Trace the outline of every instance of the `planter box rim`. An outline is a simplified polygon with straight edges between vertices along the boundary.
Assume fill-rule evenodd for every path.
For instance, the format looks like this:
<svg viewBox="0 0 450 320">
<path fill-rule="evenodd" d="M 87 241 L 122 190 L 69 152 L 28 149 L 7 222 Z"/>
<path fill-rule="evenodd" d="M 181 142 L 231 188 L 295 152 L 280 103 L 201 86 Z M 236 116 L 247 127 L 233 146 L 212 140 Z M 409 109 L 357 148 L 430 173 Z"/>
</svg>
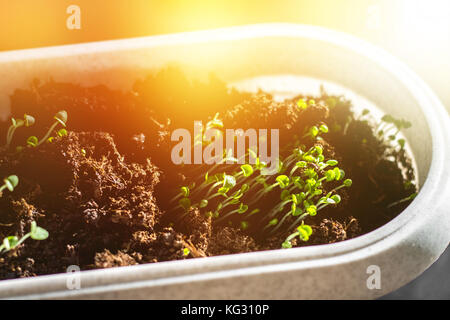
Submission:
<svg viewBox="0 0 450 320">
<path fill-rule="evenodd" d="M 64 285 L 69 274 L 58 274 L 31 278 L 0 281 L 0 298 L 24 297 L 29 298 L 76 297 L 83 293 L 100 294 L 114 289 L 120 290 L 134 286 L 153 286 L 164 285 L 163 280 L 178 282 L 211 279 L 225 279 L 230 276 L 236 277 L 251 273 L 260 274 L 275 272 L 287 268 L 305 269 L 344 264 L 363 259 L 367 259 L 402 242 L 407 243 L 411 233 L 435 215 L 442 215 L 445 198 L 450 199 L 450 180 L 444 172 L 449 173 L 450 153 L 450 123 L 448 114 L 443 105 L 427 85 L 404 64 L 398 61 L 386 52 L 364 41 L 343 33 L 314 26 L 278 23 L 223 28 L 214 30 L 187 32 L 183 33 L 51 47 L 4 52 L 0 52 L 0 70 L 4 64 L 35 60 L 109 53 L 113 51 L 149 49 L 155 47 L 218 42 L 232 42 L 236 40 L 274 38 L 311 39 L 341 47 L 364 57 L 391 75 L 393 79 L 402 84 L 422 107 L 432 140 L 431 164 L 425 181 L 421 181 L 422 187 L 417 197 L 402 213 L 382 227 L 359 237 L 334 244 L 279 250 L 264 251 L 181 261 L 162 262 L 126 267 L 85 271 L 81 273 L 83 289 L 75 291 L 66 291 Z M 450 236 L 447 236 L 447 244 L 441 240 L 434 253 L 434 260 L 425 262 L 430 265 L 448 245 Z M 450 225 L 449 218 L 443 218 L 442 224 L 449 229 Z M 434 240 L 424 240 L 425 246 L 434 246 Z M 41 290 L 42 286 L 47 286 L 46 294 Z"/>
</svg>

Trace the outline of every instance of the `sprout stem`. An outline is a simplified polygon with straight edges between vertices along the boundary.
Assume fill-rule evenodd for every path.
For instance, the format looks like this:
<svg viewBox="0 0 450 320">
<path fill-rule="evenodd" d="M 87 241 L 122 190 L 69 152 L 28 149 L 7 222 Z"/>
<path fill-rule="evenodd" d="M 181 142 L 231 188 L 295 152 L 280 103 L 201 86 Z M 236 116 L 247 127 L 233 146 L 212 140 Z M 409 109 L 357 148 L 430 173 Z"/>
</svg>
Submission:
<svg viewBox="0 0 450 320">
<path fill-rule="evenodd" d="M 287 218 L 288 217 L 291 215 L 291 211 L 288 211 L 283 217 L 277 224 L 270 232 L 273 233 L 282 225 Z"/>
<path fill-rule="evenodd" d="M 8 149 L 10 145 L 15 131 L 16 129 L 25 125 L 25 123 L 24 121 L 20 119 L 21 120 L 16 120 L 9 128 L 7 133 L 7 137 L 6 146 Z"/>
<path fill-rule="evenodd" d="M 44 137 L 37 143 L 36 147 L 37 147 L 46 141 L 47 141 L 47 140 L 50 136 L 53 131 L 59 123 L 57 120 L 50 128 Z"/>
<path fill-rule="evenodd" d="M 291 223 L 291 225 L 288 229 L 288 230 L 292 229 L 308 216 L 310 215 L 308 214 L 310 213 L 306 212 L 304 213 L 298 217 L 292 225 Z M 319 211 L 319 209 L 316 210 Z"/>
<path fill-rule="evenodd" d="M 387 206 L 387 208 L 390 208 L 399 204 L 403 203 L 407 201 L 413 200 L 417 195 L 417 193 L 414 193 L 409 196 L 394 202 Z"/>
</svg>

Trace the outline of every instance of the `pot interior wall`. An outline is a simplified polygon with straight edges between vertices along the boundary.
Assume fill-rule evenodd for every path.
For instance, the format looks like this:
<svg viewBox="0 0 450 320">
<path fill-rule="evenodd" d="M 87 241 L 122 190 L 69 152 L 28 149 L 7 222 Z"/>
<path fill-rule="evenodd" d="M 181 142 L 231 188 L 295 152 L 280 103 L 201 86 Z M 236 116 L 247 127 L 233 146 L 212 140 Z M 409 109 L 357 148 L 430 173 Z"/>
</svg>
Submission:
<svg viewBox="0 0 450 320">
<path fill-rule="evenodd" d="M 293 37 L 270 37 L 243 39 L 192 39 L 188 36 L 182 41 L 173 41 L 168 37 L 147 43 L 145 38 L 139 39 L 87 44 L 82 46 L 71 46 L 5 53 L 0 55 L 0 114 L 5 121 L 9 111 L 9 96 L 16 88 L 27 86 L 34 77 L 43 80 L 52 78 L 56 81 L 68 81 L 85 85 L 105 84 L 112 88 L 129 90 L 134 82 L 150 72 L 155 72 L 168 65 L 176 65 L 182 68 L 188 77 L 199 79 L 205 79 L 211 71 L 224 81 L 231 82 L 258 76 L 286 74 L 306 76 L 333 82 L 349 89 L 370 101 L 385 112 L 411 121 L 413 125 L 411 129 L 405 131 L 405 135 L 409 142 L 418 170 L 419 185 L 423 185 L 430 166 L 432 149 L 430 132 L 423 114 L 413 96 L 388 70 L 381 69 L 378 65 L 369 59 L 345 48 L 318 40 Z M 302 88 L 298 87 L 298 92 L 302 93 Z"/>
</svg>

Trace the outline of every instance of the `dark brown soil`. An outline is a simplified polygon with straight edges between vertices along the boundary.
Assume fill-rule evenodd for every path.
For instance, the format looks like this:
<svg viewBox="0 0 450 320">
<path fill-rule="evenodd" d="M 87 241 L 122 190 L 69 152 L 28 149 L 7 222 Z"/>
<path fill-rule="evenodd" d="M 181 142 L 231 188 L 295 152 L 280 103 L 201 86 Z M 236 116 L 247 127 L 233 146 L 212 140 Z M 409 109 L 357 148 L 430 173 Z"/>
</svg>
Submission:
<svg viewBox="0 0 450 320">
<path fill-rule="evenodd" d="M 256 214 L 248 220 L 249 228 L 240 228 L 240 217 L 233 217 L 223 222 L 217 222 L 202 209 L 192 208 L 186 215 L 180 215 L 170 200 L 177 194 L 180 186 L 204 179 L 205 165 L 175 166 L 170 159 L 170 132 L 175 128 L 192 128 L 194 119 L 205 123 L 219 111 L 227 128 L 280 128 L 281 155 L 286 157 L 291 147 L 302 143 L 308 148 L 319 143 L 330 158 L 336 159 L 354 183 L 350 190 L 342 189 L 340 205 L 328 207 L 306 221 L 314 230 L 308 242 L 293 239 L 292 246 L 320 245 L 350 239 L 378 228 L 400 213 L 409 202 L 390 207 L 391 203 L 408 196 L 415 191 L 413 170 L 410 159 L 404 150 L 392 148 L 375 134 L 374 123 L 353 113 L 349 101 L 323 93 L 320 97 L 314 97 L 316 105 L 300 112 L 296 106 L 297 98 L 283 102 L 275 102 L 270 95 L 262 93 L 251 95 L 227 90 L 225 84 L 212 76 L 208 83 L 189 82 L 178 69 L 170 68 L 136 83 L 132 92 L 125 93 L 100 86 L 88 88 L 75 85 L 50 81 L 45 83 L 33 82 L 29 88 L 16 90 L 11 99 L 13 117 L 20 118 L 27 112 L 36 117 L 36 124 L 29 128 L 20 128 L 14 138 L 14 146 L 8 150 L 0 150 L 0 176 L 16 174 L 21 181 L 14 192 L 5 191 L 0 199 L 0 239 L 12 235 L 22 236 L 29 231 L 31 222 L 35 221 L 49 232 L 49 238 L 41 241 L 28 240 L 17 248 L 0 255 L 0 279 L 64 272 L 69 265 L 77 265 L 83 270 L 273 249 L 278 249 L 291 230 L 281 230 L 278 234 L 268 235 L 261 232 L 261 226 L 268 222 Z M 63 107 L 69 114 L 68 135 L 36 148 L 26 147 L 20 152 L 11 151 L 30 135 L 42 136 L 52 122 L 52 116 Z M 301 137 L 306 127 L 326 123 L 331 130 L 322 141 L 312 142 Z M 264 198 L 259 205 L 262 210 L 279 199 L 279 194 L 273 193 Z M 4 137 L 9 124 L 3 123 L 0 134 Z M 245 194 L 244 202 L 253 195 Z"/>
</svg>

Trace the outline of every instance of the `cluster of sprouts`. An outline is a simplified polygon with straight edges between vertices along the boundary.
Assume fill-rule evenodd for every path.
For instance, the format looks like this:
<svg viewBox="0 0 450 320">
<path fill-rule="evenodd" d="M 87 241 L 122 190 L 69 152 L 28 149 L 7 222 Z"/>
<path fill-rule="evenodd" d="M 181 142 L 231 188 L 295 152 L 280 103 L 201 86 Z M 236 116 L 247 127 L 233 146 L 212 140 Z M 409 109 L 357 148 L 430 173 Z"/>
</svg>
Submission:
<svg viewBox="0 0 450 320">
<path fill-rule="evenodd" d="M 67 135 L 67 131 L 65 128 L 68 116 L 66 111 L 62 110 L 57 113 L 54 117 L 55 121 L 44 136 L 40 140 L 35 136 L 31 136 L 27 138 L 26 142 L 27 146 L 33 147 L 37 147 L 46 142 L 50 142 L 54 139 L 51 135 L 58 125 L 64 127 L 57 131 L 57 136 L 63 136 Z M 5 148 L 9 149 L 15 132 L 19 127 L 29 127 L 35 124 L 35 119 L 32 115 L 25 114 L 23 119 L 18 119 L 12 118 L 11 121 L 12 123 L 7 132 Z M 23 148 L 18 145 L 17 150 L 19 151 Z"/>
<path fill-rule="evenodd" d="M 302 138 L 313 140 L 313 146 L 308 149 L 303 145 L 295 147 L 290 154 L 282 160 L 278 158 L 278 169 L 275 175 L 262 174 L 267 165 L 257 157 L 255 150 L 250 148 L 245 157 L 252 155 L 255 160 L 253 164 L 247 163 L 237 166 L 236 164 L 228 165 L 229 170 L 222 169 L 227 161 L 240 163 L 229 155 L 220 163 L 215 165 L 206 173 L 201 183 L 181 186 L 178 194 L 172 199 L 175 209 L 180 212 L 181 217 L 188 214 L 191 208 L 201 208 L 217 222 L 229 222 L 238 220 L 242 230 L 249 228 L 251 223 L 259 224 L 262 233 L 269 235 L 290 230 L 295 230 L 282 244 L 283 249 L 291 247 L 291 240 L 296 237 L 303 241 L 307 241 L 312 232 L 311 227 L 305 224 L 304 220 L 310 216 L 314 216 L 321 210 L 331 205 L 338 205 L 341 201 L 341 197 L 338 193 L 340 189 L 351 186 L 353 182 L 349 179 L 344 179 L 345 173 L 338 165 L 338 161 L 333 159 L 326 159 L 323 148 L 319 142 L 320 135 L 328 132 L 328 127 L 324 124 L 308 128 Z M 315 104 L 313 100 L 307 102 L 299 99 L 298 108 L 303 109 L 310 105 Z M 272 202 L 272 207 L 261 211 L 260 203 L 268 199 Z M 216 116 L 212 121 L 223 128 L 223 124 Z M 257 219 L 250 219 L 257 214 Z"/>
<path fill-rule="evenodd" d="M 377 137 L 382 141 L 388 143 L 387 153 L 386 156 L 391 155 L 394 161 L 401 163 L 400 159 L 396 158 L 403 152 L 404 152 L 406 141 L 403 137 L 398 137 L 401 130 L 410 128 L 413 124 L 405 119 L 397 118 L 391 115 L 387 114 L 382 117 L 380 122 L 376 130 Z M 394 202 L 388 205 L 388 209 L 402 203 L 411 201 L 417 196 L 417 192 L 413 192 L 408 196 Z M 409 189 L 413 184 L 412 180 L 405 183 L 405 189 Z M 369 114 L 369 110 L 365 109 L 362 114 L 363 117 Z"/>
<path fill-rule="evenodd" d="M 12 191 L 13 193 L 15 186 L 16 188 L 19 182 L 19 178 L 15 175 L 11 175 L 9 176 L 3 180 L 4 184 L 0 186 L 0 197 L 2 194 L 4 189 L 8 189 L 11 193 Z"/>
<path fill-rule="evenodd" d="M 17 236 L 8 236 L 4 238 L 0 246 L 0 253 L 6 252 L 16 248 L 23 243 L 26 239 L 31 238 L 35 240 L 43 240 L 47 239 L 49 234 L 44 228 L 37 226 L 36 222 L 32 220 L 30 232 L 29 232 L 19 239 Z M 55 138 L 51 136 L 59 124 L 63 127 L 56 132 L 57 135 L 61 137 L 67 135 L 67 131 L 65 128 L 68 116 L 66 111 L 62 110 L 57 113 L 54 117 L 55 122 L 50 127 L 46 134 L 40 139 L 35 136 L 31 136 L 27 138 L 26 143 L 28 147 L 37 147 L 41 145 L 45 142 L 51 142 Z M 5 149 L 9 149 L 11 145 L 16 130 L 21 127 L 29 127 L 35 124 L 35 119 L 32 115 L 25 114 L 23 119 L 19 119 L 11 118 L 12 123 L 7 132 L 6 139 Z M 3 180 L 4 184 L 0 186 L 0 197 L 4 190 L 6 189 L 12 192 L 18 186 L 19 180 L 18 175 L 11 175 Z M 21 151 L 24 147 L 18 146 L 15 151 Z"/>
<path fill-rule="evenodd" d="M 259 232 L 268 235 L 289 233 L 282 245 L 282 248 L 292 248 L 292 240 L 308 241 L 314 230 L 304 220 L 329 206 L 337 206 L 342 200 L 341 189 L 351 187 L 353 181 L 345 177 L 345 172 L 338 165 L 338 160 L 327 158 L 321 143 L 322 135 L 330 132 L 326 123 L 318 123 L 295 135 L 287 148 L 293 151 L 283 159 L 278 159 L 278 172 L 274 175 L 264 175 L 263 170 L 268 166 L 256 156 L 255 150 L 249 149 L 245 157 L 252 155 L 256 163 L 248 163 L 238 166 L 239 161 L 224 151 L 225 159 L 220 163 L 213 166 L 205 175 L 203 181 L 182 186 L 179 192 L 172 200 L 175 210 L 179 210 L 181 216 L 188 214 L 191 208 L 198 208 L 203 210 L 218 223 L 234 224 L 237 220 L 243 230 L 253 226 Z M 386 114 L 382 119 L 376 133 L 380 140 L 397 144 L 392 146 L 404 151 L 406 140 L 398 136 L 401 130 L 411 127 L 411 123 L 402 119 L 398 119 Z M 298 99 L 297 104 L 298 111 L 302 111 L 315 104 L 314 100 Z M 206 126 L 221 129 L 223 125 L 217 114 Z M 333 132 L 342 130 L 345 135 L 352 119 L 348 119 L 347 123 L 338 128 L 337 124 L 333 124 Z M 392 203 L 389 207 L 411 200 L 415 197 L 415 193 L 408 197 Z M 329 97 L 326 103 L 335 108 L 338 101 Z M 369 114 L 370 110 L 364 109 L 361 115 L 361 121 Z M 308 141 L 311 147 L 307 148 L 302 142 Z M 207 143 L 202 137 L 198 141 Z M 236 164 L 225 165 L 231 161 Z"/>
</svg>

